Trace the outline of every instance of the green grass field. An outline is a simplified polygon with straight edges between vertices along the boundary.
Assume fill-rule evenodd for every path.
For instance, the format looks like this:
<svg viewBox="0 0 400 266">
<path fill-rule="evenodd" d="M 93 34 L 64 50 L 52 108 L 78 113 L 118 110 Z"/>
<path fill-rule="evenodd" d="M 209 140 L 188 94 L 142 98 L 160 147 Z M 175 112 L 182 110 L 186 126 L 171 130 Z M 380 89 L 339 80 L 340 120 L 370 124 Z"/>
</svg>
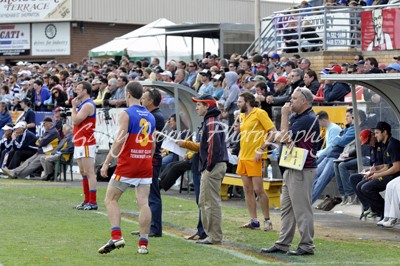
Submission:
<svg viewBox="0 0 400 266">
<path fill-rule="evenodd" d="M 318 228 L 316 235 L 316 255 L 307 257 L 289 257 L 285 255 L 266 256 L 259 253 L 260 248 L 271 246 L 278 237 L 279 219 L 277 215 L 272 216 L 275 226 L 274 231 L 266 233 L 259 230 L 238 229 L 240 225 L 247 221 L 247 211 L 243 208 L 223 207 L 224 244 L 217 246 L 201 246 L 183 239 L 183 235 L 193 233 L 197 220 L 197 210 L 193 201 L 171 196 L 163 196 L 163 208 L 164 234 L 162 238 L 150 239 L 149 245 L 150 255 L 140 255 L 136 253 L 138 238 L 130 235 L 130 231 L 137 230 L 137 211 L 134 198 L 134 190 L 126 191 L 121 200 L 121 208 L 124 212 L 122 224 L 123 234 L 127 244 L 124 248 L 105 255 L 98 254 L 97 249 L 108 241 L 110 236 L 110 230 L 103 203 L 105 188 L 99 188 L 98 195 L 100 207 L 98 211 L 78 211 L 71 208 L 81 201 L 81 189 L 68 183 L 48 183 L 36 181 L 8 180 L 2 179 L 0 183 L 0 265 L 171 265 L 242 265 L 277 264 L 348 265 L 352 264 L 367 265 L 400 264 L 400 243 L 386 241 L 360 240 L 343 237 L 325 237 L 336 234 L 325 228 Z M 293 243 L 298 243 L 298 234 Z"/>
</svg>

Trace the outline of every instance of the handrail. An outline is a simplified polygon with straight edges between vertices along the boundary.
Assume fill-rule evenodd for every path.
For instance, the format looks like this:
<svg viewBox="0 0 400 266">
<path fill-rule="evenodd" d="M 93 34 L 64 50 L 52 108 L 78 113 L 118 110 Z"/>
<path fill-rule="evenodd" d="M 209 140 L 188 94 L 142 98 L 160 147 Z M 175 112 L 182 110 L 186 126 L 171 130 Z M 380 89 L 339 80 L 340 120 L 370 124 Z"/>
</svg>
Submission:
<svg viewBox="0 0 400 266">
<path fill-rule="evenodd" d="M 400 3 L 376 6 L 358 7 L 319 6 L 315 7 L 310 7 L 293 10 L 288 10 L 276 11 L 271 16 L 261 19 L 261 23 L 266 22 L 260 35 L 245 51 L 243 55 L 248 55 L 258 49 L 258 52 L 267 53 L 274 51 L 283 50 L 284 52 L 288 50 L 295 51 L 332 50 L 347 48 L 352 48 L 361 49 L 361 44 L 360 11 L 369 10 L 375 8 L 385 8 L 400 7 Z M 303 27 L 301 26 L 304 21 L 309 21 L 310 26 L 313 30 L 307 29 L 305 36 Z M 307 38 L 307 34 L 317 34 L 322 42 L 318 43 L 318 38 L 315 36 Z M 284 40 L 288 40 L 292 40 L 289 50 L 286 46 Z"/>
</svg>

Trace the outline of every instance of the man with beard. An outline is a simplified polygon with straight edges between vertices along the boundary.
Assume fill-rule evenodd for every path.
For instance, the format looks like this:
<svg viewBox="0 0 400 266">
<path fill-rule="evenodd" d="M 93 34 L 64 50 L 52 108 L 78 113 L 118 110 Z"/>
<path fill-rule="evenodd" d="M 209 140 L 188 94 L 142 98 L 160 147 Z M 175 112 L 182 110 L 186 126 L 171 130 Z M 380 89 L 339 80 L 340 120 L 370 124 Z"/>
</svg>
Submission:
<svg viewBox="0 0 400 266">
<path fill-rule="evenodd" d="M 241 175 L 250 219 L 249 223 L 244 224 L 241 228 L 245 228 L 256 229 L 260 228 L 260 223 L 257 218 L 255 193 L 257 194 L 264 218 L 264 231 L 268 231 L 272 229 L 272 223 L 269 216 L 269 199 L 263 187 L 263 179 L 262 175 L 263 161 L 262 159 L 266 159 L 266 155 L 265 151 L 273 138 L 276 130 L 274 125 L 267 113 L 263 110 L 256 107 L 257 103 L 255 97 L 251 93 L 245 92 L 239 95 L 238 104 L 241 113 L 240 118 L 241 125 L 240 128 L 240 148 L 238 167 L 236 173 Z"/>
</svg>

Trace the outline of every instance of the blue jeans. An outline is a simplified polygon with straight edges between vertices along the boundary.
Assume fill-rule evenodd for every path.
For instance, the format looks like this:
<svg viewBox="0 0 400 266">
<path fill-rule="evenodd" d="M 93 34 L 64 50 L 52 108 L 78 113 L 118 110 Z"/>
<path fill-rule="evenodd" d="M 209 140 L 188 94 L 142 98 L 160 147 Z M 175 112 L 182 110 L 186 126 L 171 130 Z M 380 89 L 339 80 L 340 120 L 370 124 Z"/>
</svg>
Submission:
<svg viewBox="0 0 400 266">
<path fill-rule="evenodd" d="M 152 183 L 150 187 L 149 201 L 149 205 L 152 215 L 151 225 L 150 232 L 156 234 L 162 234 L 162 203 L 160 190 L 159 185 L 159 177 L 161 166 L 161 158 L 158 163 L 154 164 L 153 162 L 153 174 Z"/>
<path fill-rule="evenodd" d="M 194 188 L 196 199 L 196 203 L 198 206 L 200 190 L 201 174 L 199 171 L 199 161 L 198 154 L 195 154 L 193 158 L 192 159 L 192 175 Z M 201 219 L 201 212 L 199 208 L 198 224 L 197 225 L 197 234 L 202 238 L 207 236 L 204 230 Z"/>
<path fill-rule="evenodd" d="M 312 191 L 312 204 L 316 203 L 315 202 L 318 198 L 327 185 L 331 180 L 334 175 L 333 159 L 334 160 L 336 159 L 334 158 L 329 158 L 325 157 L 318 166 L 317 170 L 317 174 L 314 181 Z"/>
<path fill-rule="evenodd" d="M 174 154 L 175 153 L 170 152 L 168 155 L 163 158 L 162 159 L 162 164 L 160 172 L 162 172 L 169 163 L 176 161 L 180 160 L 179 159 L 178 155 Z"/>
<path fill-rule="evenodd" d="M 344 196 L 348 196 L 353 195 L 355 191 L 350 181 L 350 171 L 348 170 L 357 170 L 358 168 L 357 163 L 357 159 L 355 158 L 350 160 L 338 163 L 334 163 L 335 176 L 336 178 L 338 188 L 340 195 Z M 364 157 L 362 157 L 363 165 L 368 165 L 368 158 Z"/>
</svg>

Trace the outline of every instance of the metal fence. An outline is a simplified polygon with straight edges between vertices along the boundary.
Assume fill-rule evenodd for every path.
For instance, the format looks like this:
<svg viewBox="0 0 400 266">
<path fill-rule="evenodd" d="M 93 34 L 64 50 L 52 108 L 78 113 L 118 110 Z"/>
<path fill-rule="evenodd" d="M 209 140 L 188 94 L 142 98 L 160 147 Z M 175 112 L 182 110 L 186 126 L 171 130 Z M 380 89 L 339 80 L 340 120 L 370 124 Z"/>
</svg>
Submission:
<svg viewBox="0 0 400 266">
<path fill-rule="evenodd" d="M 245 53 L 247 55 L 254 51 L 267 52 L 281 50 L 288 53 L 329 50 L 342 50 L 352 48 L 361 49 L 361 20 L 360 15 L 361 11 L 373 8 L 394 7 L 399 7 L 399 4 L 392 5 L 365 7 L 321 6 L 275 12 L 272 16 L 261 19 L 261 25 L 262 31 L 259 38 L 255 40 Z"/>
</svg>

